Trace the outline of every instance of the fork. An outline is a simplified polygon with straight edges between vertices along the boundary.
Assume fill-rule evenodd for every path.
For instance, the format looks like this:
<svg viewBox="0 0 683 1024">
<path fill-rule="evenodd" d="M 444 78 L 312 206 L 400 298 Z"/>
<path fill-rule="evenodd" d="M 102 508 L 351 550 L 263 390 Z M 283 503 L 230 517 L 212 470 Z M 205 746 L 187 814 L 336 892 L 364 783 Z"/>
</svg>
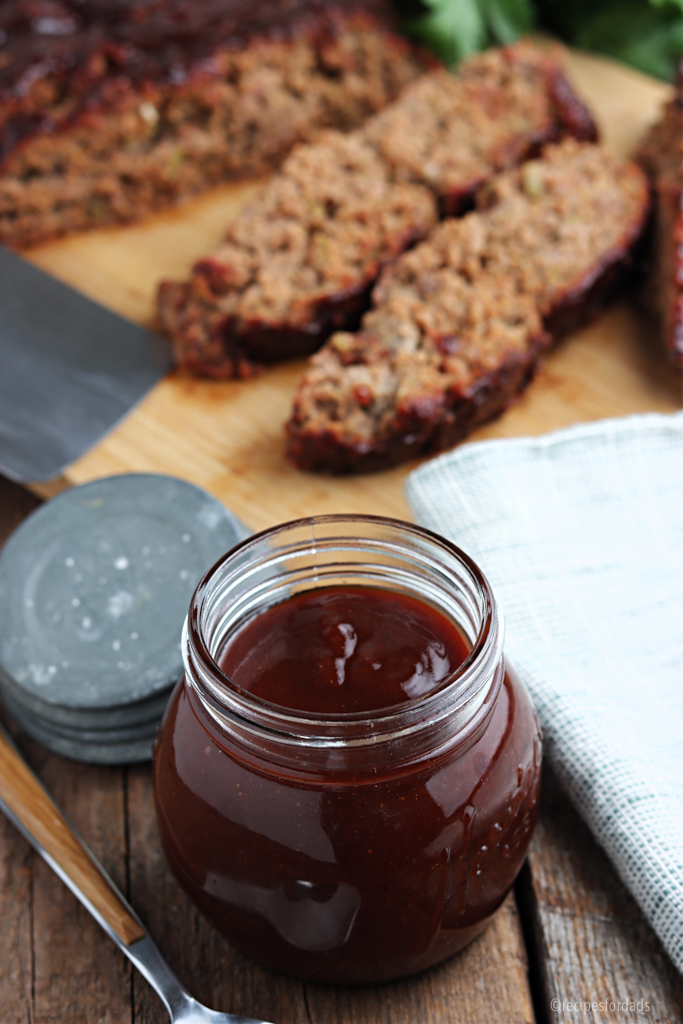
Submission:
<svg viewBox="0 0 683 1024">
<path fill-rule="evenodd" d="M 171 969 L 137 915 L 59 809 L 41 782 L 28 766 L 4 729 L 0 725 L 0 808 L 65 883 L 156 991 L 168 1010 L 172 1024 L 269 1024 L 262 1020 L 211 1010 L 193 998 Z"/>
</svg>

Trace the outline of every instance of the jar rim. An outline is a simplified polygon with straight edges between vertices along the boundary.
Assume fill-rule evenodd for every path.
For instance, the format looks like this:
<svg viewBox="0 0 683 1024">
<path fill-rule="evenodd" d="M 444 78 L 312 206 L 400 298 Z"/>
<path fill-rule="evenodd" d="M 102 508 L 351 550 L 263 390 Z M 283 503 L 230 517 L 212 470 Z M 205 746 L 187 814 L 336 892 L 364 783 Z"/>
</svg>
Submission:
<svg viewBox="0 0 683 1024">
<path fill-rule="evenodd" d="M 304 517 L 268 528 L 241 541 L 217 561 L 203 576 L 193 594 L 183 636 L 183 657 L 188 650 L 195 654 L 211 676 L 212 689 L 226 699 L 227 705 L 219 708 L 222 716 L 227 712 L 243 719 L 253 713 L 265 715 L 267 720 L 262 723 L 271 732 L 301 736 L 303 729 L 309 740 L 314 738 L 313 728 L 319 737 L 340 734 L 347 730 L 367 734 L 369 726 L 377 740 L 387 733 L 395 734 L 400 721 L 418 723 L 428 713 L 431 718 L 441 705 L 451 706 L 472 689 L 473 677 L 480 675 L 482 662 L 498 662 L 502 654 L 502 621 L 492 589 L 485 575 L 473 559 L 452 542 L 428 529 L 396 518 L 362 514 L 344 513 Z M 269 701 L 238 686 L 222 669 L 211 651 L 201 627 L 202 604 L 212 580 L 221 569 L 251 547 L 255 547 L 266 538 L 271 539 L 295 529 L 310 526 L 315 538 L 315 527 L 345 523 L 389 528 L 428 541 L 464 567 L 482 599 L 482 621 L 466 658 L 429 692 L 393 705 L 368 712 L 325 713 L 290 709 Z"/>
</svg>

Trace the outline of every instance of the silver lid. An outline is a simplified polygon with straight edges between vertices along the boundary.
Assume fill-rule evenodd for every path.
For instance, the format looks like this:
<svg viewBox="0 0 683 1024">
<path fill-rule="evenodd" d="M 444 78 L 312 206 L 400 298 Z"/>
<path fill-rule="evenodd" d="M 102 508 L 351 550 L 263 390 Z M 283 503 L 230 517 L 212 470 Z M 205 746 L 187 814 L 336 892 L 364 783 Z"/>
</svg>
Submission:
<svg viewBox="0 0 683 1024">
<path fill-rule="evenodd" d="M 67 491 L 35 511 L 14 533 L 0 554 L 0 682 L 13 705 L 22 704 L 25 713 L 40 708 L 43 725 L 52 718 L 57 728 L 95 726 L 123 727 L 114 710 L 128 707 L 125 724 L 129 729 L 137 717 L 135 705 L 140 704 L 140 721 L 149 718 L 145 703 L 169 690 L 182 672 L 180 644 L 182 626 L 195 585 L 204 572 L 249 531 L 215 498 L 183 480 L 154 474 L 134 474 L 105 478 Z"/>
</svg>

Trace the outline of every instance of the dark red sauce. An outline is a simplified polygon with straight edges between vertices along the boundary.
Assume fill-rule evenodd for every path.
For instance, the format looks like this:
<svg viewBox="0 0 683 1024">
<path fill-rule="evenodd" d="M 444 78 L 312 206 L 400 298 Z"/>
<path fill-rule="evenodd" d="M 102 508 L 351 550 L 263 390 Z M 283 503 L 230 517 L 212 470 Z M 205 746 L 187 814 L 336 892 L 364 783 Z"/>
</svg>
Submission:
<svg viewBox="0 0 683 1024">
<path fill-rule="evenodd" d="M 70 119 L 80 110 L 111 102 L 130 84 L 139 87 L 144 83 L 180 85 L 193 75 L 218 73 L 210 58 L 220 48 L 241 48 L 254 37 L 286 39 L 295 34 L 312 34 L 321 39 L 335 30 L 334 14 L 340 0 L 140 0 L 1 0 L 0 5 L 0 99 L 8 106 L 5 117 L 0 117 L 0 156 L 8 153 L 19 140 L 40 130 L 53 131 L 60 104 L 68 100 Z M 360 8 L 386 17 L 389 7 L 383 0 L 353 0 L 342 5 L 345 10 Z"/>
<path fill-rule="evenodd" d="M 410 596 L 387 590 L 357 586 L 313 589 L 268 609 L 250 622 L 231 640 L 218 661 L 222 669 L 237 686 L 282 707 L 312 712 L 334 714 L 381 710 L 433 692 L 466 658 L 470 649 L 457 627 L 438 610 Z"/>
<path fill-rule="evenodd" d="M 270 967 L 306 978 L 343 983 L 385 980 L 427 968 L 462 948 L 481 931 L 506 896 L 522 864 L 535 820 L 540 779 L 540 734 L 529 696 L 509 668 L 478 721 L 412 761 L 395 763 L 391 743 L 374 746 L 362 766 L 346 767 L 333 749 L 318 769 L 295 757 L 285 764 L 270 756 L 267 742 L 255 753 L 211 719 L 191 685 L 182 680 L 172 698 L 160 732 L 155 759 L 155 795 L 162 845 L 173 872 L 196 904 L 236 946 Z M 221 659 L 236 685 L 289 708 L 329 711 L 366 710 L 409 703 L 405 682 L 436 645 L 451 669 L 467 654 L 467 645 L 450 621 L 430 606 L 398 595 L 354 589 L 312 592 L 266 611 L 247 625 L 227 647 Z M 348 656 L 348 641 L 339 625 L 352 625 L 356 646 Z M 341 685 L 336 668 L 339 657 L 345 660 Z M 440 670 L 426 686 L 441 686 Z"/>
</svg>

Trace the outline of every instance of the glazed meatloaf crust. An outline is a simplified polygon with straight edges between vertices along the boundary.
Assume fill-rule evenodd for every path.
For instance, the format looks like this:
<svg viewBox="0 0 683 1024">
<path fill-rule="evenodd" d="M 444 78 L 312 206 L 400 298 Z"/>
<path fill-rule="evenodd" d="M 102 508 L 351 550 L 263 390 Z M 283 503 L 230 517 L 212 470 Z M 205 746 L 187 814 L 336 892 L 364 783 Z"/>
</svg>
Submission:
<svg viewBox="0 0 683 1024">
<path fill-rule="evenodd" d="M 542 157 L 493 178 L 479 193 L 477 211 L 440 224 L 429 237 L 384 272 L 373 294 L 373 308 L 364 316 L 360 333 L 336 333 L 313 358 L 298 391 L 287 430 L 289 456 L 302 469 L 340 473 L 379 470 L 420 454 L 448 447 L 503 410 L 530 381 L 540 353 L 557 337 L 595 313 L 605 303 L 643 230 L 648 215 L 649 191 L 645 176 L 634 163 L 622 163 L 598 146 L 568 140 L 546 148 Z"/>
<path fill-rule="evenodd" d="M 132 220 L 225 179 L 260 174 L 279 164 L 295 142 L 311 139 L 322 126 L 350 130 L 391 101 L 430 62 L 394 30 L 390 4 L 383 0 L 166 0 L 0 0 L 0 241 L 19 248 L 73 230 Z"/>
<path fill-rule="evenodd" d="M 455 76 L 439 68 L 408 86 L 398 100 L 346 137 L 332 131 L 312 145 L 298 147 L 263 191 L 232 222 L 222 247 L 196 264 L 188 282 L 164 282 L 159 289 L 158 308 L 160 326 L 172 339 L 176 362 L 187 370 L 214 377 L 249 376 L 255 361 L 269 361 L 314 351 L 334 329 L 356 327 L 381 268 L 432 228 L 440 212 L 457 212 L 471 204 L 476 189 L 496 171 L 518 162 L 545 142 L 566 135 L 594 139 L 596 132 L 593 120 L 571 90 L 555 56 L 524 42 L 513 47 L 489 51 L 465 61 Z"/>
<path fill-rule="evenodd" d="M 679 68 L 678 90 L 676 96 L 665 108 L 662 118 L 649 133 L 639 154 L 639 161 L 651 178 L 654 198 L 654 215 L 650 251 L 648 255 L 646 279 L 644 291 L 646 304 L 657 315 L 666 347 L 675 366 L 683 371 L 683 60 Z"/>
</svg>

